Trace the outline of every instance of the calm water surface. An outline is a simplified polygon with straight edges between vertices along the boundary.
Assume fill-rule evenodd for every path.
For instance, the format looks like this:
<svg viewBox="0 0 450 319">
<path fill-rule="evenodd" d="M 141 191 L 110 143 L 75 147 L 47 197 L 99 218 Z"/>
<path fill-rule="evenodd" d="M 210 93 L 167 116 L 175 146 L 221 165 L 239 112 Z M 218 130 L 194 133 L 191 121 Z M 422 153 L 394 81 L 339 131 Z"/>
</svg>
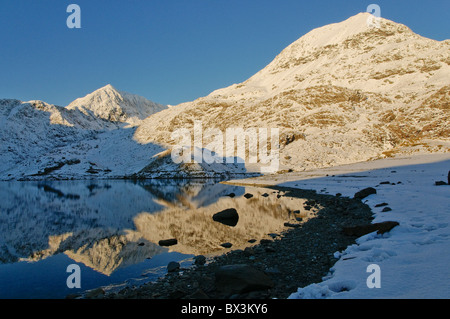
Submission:
<svg viewBox="0 0 450 319">
<path fill-rule="evenodd" d="M 109 181 L 0 182 L 0 298 L 63 298 L 68 295 L 103 286 L 111 289 L 128 285 L 137 285 L 157 278 L 165 273 L 167 264 L 171 261 L 179 261 L 183 267 L 192 264 L 192 257 L 200 254 L 207 255 L 228 251 L 220 244 L 231 243 L 233 249 L 245 247 L 250 239 L 268 238 L 268 234 L 283 230 L 286 222 L 306 221 L 314 212 L 301 210 L 306 199 L 279 196 L 279 192 L 271 189 L 231 186 L 212 181 L 182 181 L 168 180 L 135 182 L 118 180 Z M 66 282 L 68 277 L 67 266 L 77 264 L 81 270 L 81 288 L 68 288 Z M 238 220 L 232 225 L 214 221 L 212 217 L 216 213 L 233 207 L 238 213 Z M 160 240 L 172 238 L 179 240 L 176 245 L 168 247 L 158 245 Z M 248 198 L 244 194 L 253 194 Z"/>
</svg>

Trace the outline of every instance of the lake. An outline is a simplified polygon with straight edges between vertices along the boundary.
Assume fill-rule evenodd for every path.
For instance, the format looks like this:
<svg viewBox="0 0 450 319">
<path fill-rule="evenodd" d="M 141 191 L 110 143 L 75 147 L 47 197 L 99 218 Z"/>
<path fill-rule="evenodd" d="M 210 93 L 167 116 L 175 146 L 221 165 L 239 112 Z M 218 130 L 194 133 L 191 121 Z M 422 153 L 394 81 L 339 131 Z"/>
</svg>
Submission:
<svg viewBox="0 0 450 319">
<path fill-rule="evenodd" d="M 183 268 L 192 265 L 194 256 L 219 254 L 232 249 L 242 249 L 249 245 L 249 241 L 270 238 L 269 234 L 279 233 L 285 229 L 284 223 L 304 222 L 314 215 L 314 210 L 302 210 L 307 199 L 280 196 L 280 190 L 227 185 L 211 180 L 147 180 L 143 181 L 115 180 L 78 181 L 0 182 L 0 298 L 62 298 L 101 286 L 115 289 L 129 285 L 137 285 L 154 280 L 166 273 L 166 266 L 171 261 L 178 261 Z M 81 288 L 69 288 L 66 281 L 71 274 L 66 268 L 74 263 L 80 267 Z M 232 209 L 239 215 L 231 224 L 214 218 L 217 213 Z M 168 247 L 159 245 L 160 240 L 177 239 L 177 244 Z M 223 248 L 223 243 L 232 243 L 232 248 Z"/>
</svg>

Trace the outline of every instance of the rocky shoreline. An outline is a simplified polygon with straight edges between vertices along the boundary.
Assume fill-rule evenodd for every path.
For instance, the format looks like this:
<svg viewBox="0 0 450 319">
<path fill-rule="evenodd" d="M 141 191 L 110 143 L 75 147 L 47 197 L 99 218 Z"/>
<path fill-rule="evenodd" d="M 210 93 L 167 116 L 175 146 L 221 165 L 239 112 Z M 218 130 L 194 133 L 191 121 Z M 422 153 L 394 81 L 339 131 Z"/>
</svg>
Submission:
<svg viewBox="0 0 450 319">
<path fill-rule="evenodd" d="M 178 268 L 176 264 L 172 264 L 168 273 L 158 280 L 136 287 L 127 287 L 117 292 L 106 293 L 101 287 L 88 292 L 81 298 L 127 299 L 257 299 L 287 298 L 299 288 L 322 281 L 337 260 L 334 256 L 334 252 L 344 250 L 359 237 L 361 233 L 346 230 L 369 225 L 373 218 L 371 209 L 362 202 L 361 195 L 354 198 L 318 194 L 314 191 L 280 187 L 269 187 L 274 190 L 283 192 L 283 196 L 303 198 L 308 198 L 308 209 L 320 207 L 316 216 L 304 223 L 285 225 L 287 230 L 277 234 L 270 234 L 271 240 L 265 239 L 254 242 L 251 246 L 241 249 L 230 250 L 224 254 L 208 258 L 196 256 L 194 265 L 186 269 Z"/>
</svg>

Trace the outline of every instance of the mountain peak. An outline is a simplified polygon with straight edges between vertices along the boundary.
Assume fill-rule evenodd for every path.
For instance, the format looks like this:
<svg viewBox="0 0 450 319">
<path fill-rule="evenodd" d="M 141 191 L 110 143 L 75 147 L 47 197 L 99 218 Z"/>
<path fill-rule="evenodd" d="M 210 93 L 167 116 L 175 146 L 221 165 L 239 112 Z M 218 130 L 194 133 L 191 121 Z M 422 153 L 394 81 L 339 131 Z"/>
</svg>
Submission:
<svg viewBox="0 0 450 319">
<path fill-rule="evenodd" d="M 401 24 L 382 18 L 378 18 L 367 12 L 362 12 L 338 23 L 334 23 L 317 28 L 311 31 L 293 43 L 287 48 L 300 46 L 304 47 L 313 48 L 322 47 L 341 43 L 350 38 L 356 37 L 361 34 L 376 33 L 391 33 L 411 31 L 409 28 Z"/>
<path fill-rule="evenodd" d="M 102 91 L 111 91 L 120 92 L 117 89 L 110 84 L 108 84 L 100 88 L 93 92 Z"/>
<path fill-rule="evenodd" d="M 113 122 L 119 122 L 134 123 L 147 117 L 154 113 L 166 108 L 166 106 L 150 101 L 143 97 L 125 92 L 119 91 L 110 84 L 108 84 L 81 98 L 78 98 L 67 106 L 67 109 L 78 109 L 86 114 L 92 114 L 96 117 Z"/>
<path fill-rule="evenodd" d="M 450 42 L 431 40 L 416 34 L 404 25 L 381 18 L 377 19 L 369 13 L 360 13 L 341 22 L 328 25 L 312 30 L 286 48 L 268 65 L 246 81 L 213 91 L 209 95 L 162 112 L 140 126 L 136 134 L 137 139 L 143 142 L 159 143 L 170 140 L 171 132 L 179 128 L 190 127 L 193 115 L 206 126 L 217 127 L 223 131 L 228 127 L 277 127 L 280 131 L 280 157 L 282 165 L 302 169 L 342 164 L 348 161 L 362 161 L 394 149 L 409 152 L 404 146 L 419 140 L 438 139 L 448 136 L 448 116 L 445 112 L 448 101 L 450 65 L 449 52 Z M 158 118 L 161 124 L 154 125 Z"/>
</svg>

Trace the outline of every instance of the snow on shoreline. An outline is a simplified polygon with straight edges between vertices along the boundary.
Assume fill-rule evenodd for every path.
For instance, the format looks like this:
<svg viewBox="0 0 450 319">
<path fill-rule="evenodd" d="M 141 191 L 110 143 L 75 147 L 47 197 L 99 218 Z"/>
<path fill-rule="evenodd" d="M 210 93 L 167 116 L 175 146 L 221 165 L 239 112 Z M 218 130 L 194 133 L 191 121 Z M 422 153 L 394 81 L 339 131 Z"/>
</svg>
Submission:
<svg viewBox="0 0 450 319">
<path fill-rule="evenodd" d="M 367 187 L 374 187 L 378 192 L 365 198 L 363 202 L 370 206 L 374 214 L 373 223 L 388 221 L 396 221 L 401 224 L 382 236 L 375 232 L 358 238 L 357 243 L 340 252 L 336 252 L 335 256 L 339 259 L 322 282 L 298 289 L 288 299 L 311 299 L 324 298 L 347 299 L 371 299 L 380 298 L 411 299 L 422 298 L 433 299 L 450 298 L 450 195 L 450 185 L 436 186 L 434 181 L 447 181 L 447 175 L 450 169 L 450 153 L 380 160 L 320 170 L 277 177 L 277 181 L 268 177 L 239 181 L 239 184 L 269 184 L 315 190 L 319 193 L 326 193 L 352 197 L 358 191 Z M 380 288 L 368 288 L 367 281 L 372 272 L 368 272 L 368 267 L 371 263 L 380 266 Z M 382 203 L 387 203 L 391 211 L 381 212 L 385 207 L 374 207 Z"/>
</svg>

